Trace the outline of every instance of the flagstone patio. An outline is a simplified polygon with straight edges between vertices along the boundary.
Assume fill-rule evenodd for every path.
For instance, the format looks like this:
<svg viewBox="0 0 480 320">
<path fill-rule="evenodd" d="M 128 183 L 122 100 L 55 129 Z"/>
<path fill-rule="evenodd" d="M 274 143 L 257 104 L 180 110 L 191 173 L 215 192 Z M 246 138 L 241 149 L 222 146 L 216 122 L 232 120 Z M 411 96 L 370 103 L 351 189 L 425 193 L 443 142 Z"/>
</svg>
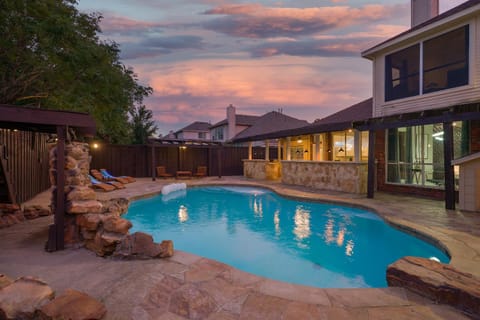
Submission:
<svg viewBox="0 0 480 320">
<path fill-rule="evenodd" d="M 36 276 L 45 281 L 59 294 L 70 288 L 82 291 L 103 302 L 107 309 L 106 319 L 469 319 L 451 306 L 440 305 L 401 288 L 343 289 L 325 289 L 301 286 L 270 280 L 246 273 L 221 263 L 176 250 L 174 257 L 168 259 L 137 261 L 119 261 L 97 257 L 90 251 L 83 249 L 72 249 L 51 253 L 44 252 L 48 228 L 53 218 L 49 216 L 25 222 L 0 230 L 0 272 L 14 278 L 25 275 Z M 373 209 L 390 222 L 419 235 L 436 241 L 451 254 L 451 266 L 480 277 L 480 214 L 444 210 L 443 202 L 377 193 L 375 199 L 367 199 L 360 195 L 321 192 L 305 188 L 288 186 L 277 183 L 252 181 L 240 177 L 210 178 L 185 181 L 190 185 L 215 184 L 249 184 L 268 187 L 283 195 L 308 199 L 347 203 Z M 173 180 L 153 180 L 145 178 L 128 185 L 126 189 L 97 194 L 100 199 L 124 197 L 132 199 L 160 192 L 162 186 Z M 48 204 L 51 195 L 47 192 L 31 200 L 29 204 Z"/>
</svg>

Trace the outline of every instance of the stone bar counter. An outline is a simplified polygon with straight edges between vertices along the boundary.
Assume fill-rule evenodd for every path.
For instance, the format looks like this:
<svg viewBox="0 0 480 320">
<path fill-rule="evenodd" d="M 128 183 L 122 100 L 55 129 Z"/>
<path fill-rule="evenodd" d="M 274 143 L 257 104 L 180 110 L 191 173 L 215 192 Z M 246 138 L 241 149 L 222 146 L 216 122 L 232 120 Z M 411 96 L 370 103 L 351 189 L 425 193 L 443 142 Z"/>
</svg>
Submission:
<svg viewBox="0 0 480 320">
<path fill-rule="evenodd" d="M 244 177 L 262 180 L 281 180 L 282 183 L 310 187 L 318 189 L 345 192 L 359 194 L 367 193 L 367 172 L 368 166 L 366 162 L 350 162 L 328 161 L 302 161 L 294 160 L 282 161 L 250 160 L 243 160 L 244 166 Z"/>
</svg>

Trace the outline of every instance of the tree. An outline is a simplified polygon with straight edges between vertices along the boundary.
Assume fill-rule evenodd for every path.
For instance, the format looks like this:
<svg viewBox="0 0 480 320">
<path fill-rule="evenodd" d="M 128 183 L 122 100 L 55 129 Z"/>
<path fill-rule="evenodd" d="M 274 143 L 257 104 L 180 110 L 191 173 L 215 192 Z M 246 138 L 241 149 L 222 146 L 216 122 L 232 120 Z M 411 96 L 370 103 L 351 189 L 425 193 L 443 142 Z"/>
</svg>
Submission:
<svg viewBox="0 0 480 320">
<path fill-rule="evenodd" d="M 152 88 L 140 85 L 136 74 L 119 61 L 119 49 L 117 43 L 99 40 L 98 35 L 101 31 L 99 26 L 102 16 L 98 14 L 87 14 L 79 12 L 74 5 L 78 3 L 74 0 L 1 0 L 0 5 L 0 62 L 0 103 L 22 105 L 33 105 L 43 108 L 89 112 L 96 119 L 98 135 L 114 143 L 129 143 L 133 138 L 128 116 L 130 111 L 141 105 L 145 97 L 152 93 Z"/>
<path fill-rule="evenodd" d="M 147 109 L 144 105 L 142 105 L 130 111 L 131 119 L 131 124 L 133 135 L 133 144 L 145 144 L 148 138 L 154 134 L 158 129 L 153 119 L 153 115 L 152 111 Z"/>
</svg>

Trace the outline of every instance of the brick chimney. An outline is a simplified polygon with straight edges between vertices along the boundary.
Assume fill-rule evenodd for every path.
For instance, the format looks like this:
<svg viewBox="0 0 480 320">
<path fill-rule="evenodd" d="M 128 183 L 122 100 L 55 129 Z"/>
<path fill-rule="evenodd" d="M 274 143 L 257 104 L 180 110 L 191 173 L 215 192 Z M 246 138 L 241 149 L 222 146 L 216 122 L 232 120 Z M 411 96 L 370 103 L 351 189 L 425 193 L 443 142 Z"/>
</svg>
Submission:
<svg viewBox="0 0 480 320">
<path fill-rule="evenodd" d="M 231 104 L 227 107 L 227 121 L 228 125 L 227 130 L 227 136 L 225 140 L 227 141 L 233 139 L 236 133 L 236 111 L 235 107 Z"/>
<path fill-rule="evenodd" d="M 439 13 L 439 0 L 411 0 L 411 26 L 412 28 L 438 15 Z"/>
</svg>

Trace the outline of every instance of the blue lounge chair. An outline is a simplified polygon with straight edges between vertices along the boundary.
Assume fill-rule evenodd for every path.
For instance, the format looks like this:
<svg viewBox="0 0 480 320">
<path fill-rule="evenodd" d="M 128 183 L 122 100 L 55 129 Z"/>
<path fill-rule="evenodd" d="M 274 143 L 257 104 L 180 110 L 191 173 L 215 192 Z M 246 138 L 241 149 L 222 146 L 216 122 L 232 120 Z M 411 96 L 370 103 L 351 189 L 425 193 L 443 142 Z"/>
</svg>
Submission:
<svg viewBox="0 0 480 320">
<path fill-rule="evenodd" d="M 108 180 L 114 180 L 118 181 L 122 183 L 128 183 L 137 181 L 135 179 L 135 178 L 128 176 L 114 176 L 111 174 L 105 169 L 100 169 L 100 171 L 103 177 Z"/>
<path fill-rule="evenodd" d="M 89 175 L 89 178 L 93 188 L 101 189 L 102 190 L 108 192 L 108 191 L 112 191 L 116 189 L 116 187 L 110 184 L 105 183 L 101 182 L 93 177 L 94 176 Z"/>
</svg>

